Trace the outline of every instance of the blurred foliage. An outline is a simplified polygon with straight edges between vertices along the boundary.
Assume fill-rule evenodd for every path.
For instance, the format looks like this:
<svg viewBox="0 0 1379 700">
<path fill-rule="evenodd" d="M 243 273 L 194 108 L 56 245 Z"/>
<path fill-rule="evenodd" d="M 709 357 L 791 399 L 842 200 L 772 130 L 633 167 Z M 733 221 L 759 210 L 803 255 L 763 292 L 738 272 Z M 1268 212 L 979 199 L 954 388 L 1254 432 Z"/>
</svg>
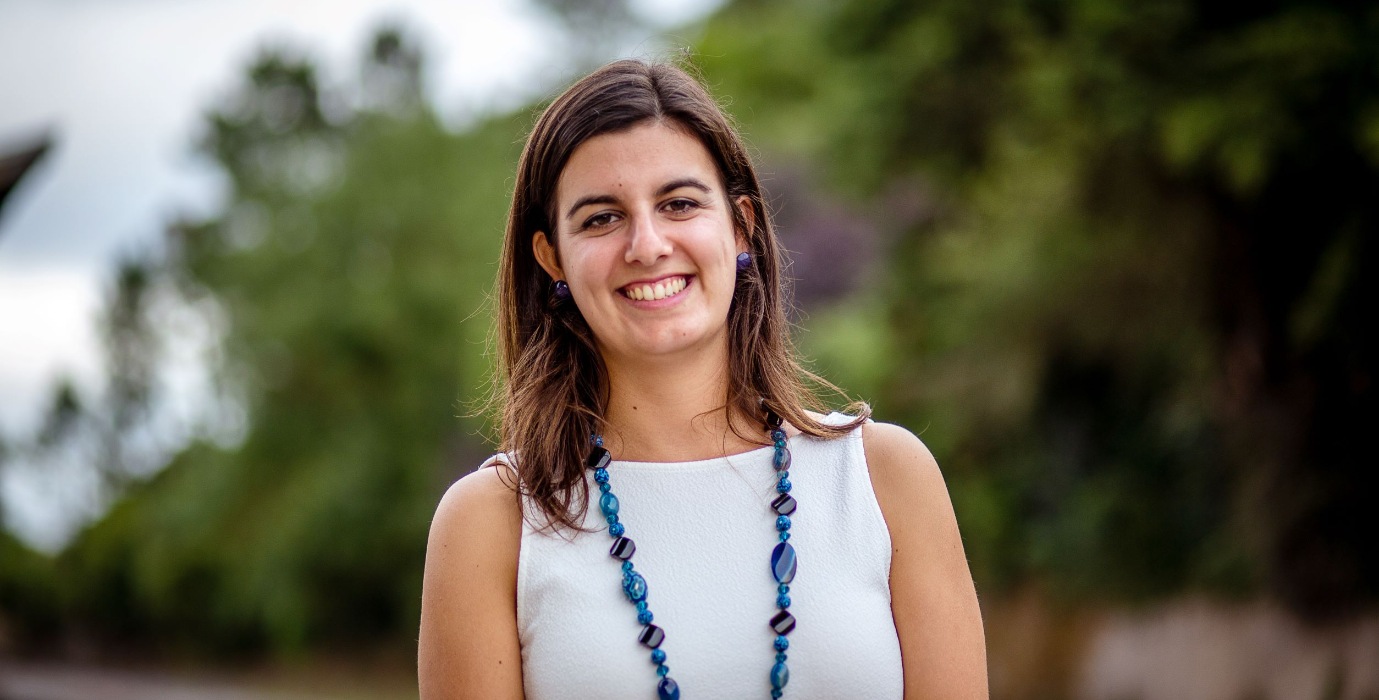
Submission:
<svg viewBox="0 0 1379 700">
<path fill-rule="evenodd" d="M 1359 4 L 1286 2 L 1231 8 L 1185 0 L 816 1 L 739 0 L 705 22 L 698 63 L 760 152 L 782 235 L 794 258 L 801 342 L 826 375 L 924 437 L 944 466 L 979 586 L 985 595 L 1033 582 L 1069 599 L 1144 599 L 1200 588 L 1230 593 L 1273 592 L 1307 614 L 1332 615 L 1376 597 L 1379 560 L 1363 539 L 1378 524 L 1363 498 L 1374 490 L 1374 333 L 1361 300 L 1372 297 L 1379 149 L 1379 11 Z M 196 440 L 153 477 L 124 486 L 125 496 L 53 562 L 0 538 L 0 611 L 29 630 L 52 623 L 184 649 L 284 653 L 336 645 L 413 644 L 427 523 L 442 489 L 487 453 L 464 403 L 485 383 L 486 300 L 528 109 L 447 132 L 422 97 L 425 58 L 404 34 L 385 28 L 367 49 L 359 79 L 337 89 L 321 85 L 312 63 L 285 50 L 264 52 L 235 92 L 209 112 L 202 150 L 224 170 L 231 188 L 221 215 L 174 226 L 167 260 L 122 274 L 105 318 L 129 334 L 106 339 L 131 383 L 121 392 L 132 426 L 146 405 L 150 346 L 139 290 L 168 288 L 220 329 L 219 389 L 243 419 L 239 441 Z M 563 19 L 574 28 L 629 5 L 597 1 Z M 83 407 L 71 390 L 55 393 L 53 430 Z"/>
<path fill-rule="evenodd" d="M 873 218 L 889 234 L 859 316 L 851 302 L 819 318 L 807 338 L 827 373 L 876 401 L 879 415 L 918 428 L 944 464 L 981 589 L 989 591 L 1032 578 L 1069 597 L 1163 595 L 1194 585 L 1235 592 L 1265 586 L 1305 613 L 1340 613 L 1379 594 L 1379 559 L 1365 541 L 1378 516 L 1357 495 L 1374 491 L 1375 346 L 1372 320 L 1359 300 L 1373 297 L 1379 154 L 1374 147 L 1379 105 L 1379 10 L 1363 3 L 1283 2 L 1241 7 L 1173 0 L 1145 3 L 1114 0 L 988 2 L 857 0 L 839 3 L 738 2 L 715 16 L 700 47 L 706 69 L 762 149 L 817 162 L 835 190 L 876 208 Z"/>
</svg>

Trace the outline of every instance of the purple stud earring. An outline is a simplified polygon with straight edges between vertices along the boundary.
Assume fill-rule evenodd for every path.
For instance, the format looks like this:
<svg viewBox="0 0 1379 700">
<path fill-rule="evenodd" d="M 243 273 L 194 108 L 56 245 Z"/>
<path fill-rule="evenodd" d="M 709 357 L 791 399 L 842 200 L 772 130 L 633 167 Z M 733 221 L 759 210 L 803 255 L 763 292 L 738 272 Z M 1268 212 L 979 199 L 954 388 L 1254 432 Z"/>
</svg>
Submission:
<svg viewBox="0 0 1379 700">
<path fill-rule="evenodd" d="M 557 300 L 562 301 L 569 299 L 571 295 L 571 293 L 567 283 L 563 280 L 558 280 L 554 282 L 554 295 Z"/>
<path fill-rule="evenodd" d="M 748 252 L 741 252 L 736 259 L 736 266 L 738 271 L 743 271 L 750 267 L 752 263 L 752 255 Z"/>
</svg>

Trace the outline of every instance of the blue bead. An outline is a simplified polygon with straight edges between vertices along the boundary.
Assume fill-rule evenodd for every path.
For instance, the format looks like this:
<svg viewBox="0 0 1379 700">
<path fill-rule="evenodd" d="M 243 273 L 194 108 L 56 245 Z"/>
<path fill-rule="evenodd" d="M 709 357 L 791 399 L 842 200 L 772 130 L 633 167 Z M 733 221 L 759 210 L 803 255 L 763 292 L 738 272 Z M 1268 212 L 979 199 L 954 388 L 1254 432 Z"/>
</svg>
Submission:
<svg viewBox="0 0 1379 700">
<path fill-rule="evenodd" d="M 600 498 L 600 509 L 606 517 L 611 517 L 616 515 L 619 510 L 619 503 L 616 496 L 610 492 L 605 492 Z"/>
<path fill-rule="evenodd" d="M 625 528 L 623 524 L 619 523 L 614 523 L 609 526 L 608 532 L 613 537 L 621 537 L 625 532 Z"/>
<path fill-rule="evenodd" d="M 606 521 L 610 527 L 615 524 L 619 523 L 619 519 L 617 515 L 606 516 Z"/>
<path fill-rule="evenodd" d="M 782 609 L 789 608 L 791 604 L 791 597 L 787 594 L 779 594 L 777 600 L 777 606 Z"/>
<path fill-rule="evenodd" d="M 791 521 L 788 516 L 780 515 L 776 521 L 776 529 L 781 532 L 784 532 L 790 529 L 791 525 Z"/>
<path fill-rule="evenodd" d="M 783 691 L 780 689 L 773 688 L 771 692 L 771 697 L 775 700 L 779 700 L 783 695 Z"/>
<path fill-rule="evenodd" d="M 775 650 L 783 652 L 789 648 L 789 640 L 784 636 L 777 636 L 774 642 Z"/>
<path fill-rule="evenodd" d="M 790 474 L 788 470 L 782 471 L 777 474 L 778 482 L 783 480 L 787 480 Z"/>
<path fill-rule="evenodd" d="M 770 436 L 773 440 L 780 441 L 784 441 L 786 438 L 786 433 L 782 430 L 776 429 L 771 432 Z"/>
<path fill-rule="evenodd" d="M 777 486 L 777 491 L 780 493 L 786 493 L 790 492 L 791 488 L 791 483 L 788 479 L 784 479 L 779 482 Z"/>
<path fill-rule="evenodd" d="M 783 583 L 778 586 L 778 592 L 782 594 L 788 593 L 790 589 L 789 585 Z"/>
<path fill-rule="evenodd" d="M 789 449 L 781 448 L 775 451 L 773 458 L 773 465 L 777 471 L 783 471 L 788 469 L 791 463 L 791 455 Z"/>
<path fill-rule="evenodd" d="M 786 447 L 787 444 L 785 440 L 781 439 L 777 439 L 774 443 L 774 447 L 778 449 L 782 449 Z"/>
<path fill-rule="evenodd" d="M 650 624 L 653 620 L 654 617 L 652 612 L 648 610 L 643 610 L 638 613 L 638 623 L 645 625 Z"/>
<path fill-rule="evenodd" d="M 789 678 L 789 672 L 784 662 L 778 662 L 771 668 L 770 675 L 770 682 L 774 689 L 782 689 L 787 685 Z"/>
<path fill-rule="evenodd" d="M 623 585 L 624 591 L 629 600 L 635 602 L 645 600 L 647 593 L 647 587 L 645 579 L 639 574 L 635 572 L 629 572 L 625 577 Z"/>
<path fill-rule="evenodd" d="M 781 531 L 779 538 L 782 543 L 790 539 L 790 533 L 786 531 Z"/>
<path fill-rule="evenodd" d="M 595 435 L 594 440 L 594 444 L 599 447 L 604 447 L 604 438 L 600 435 Z"/>
<path fill-rule="evenodd" d="M 659 665 L 665 661 L 666 657 L 666 653 L 660 649 L 656 649 L 651 652 L 651 658 L 652 662 Z"/>
<path fill-rule="evenodd" d="M 594 471 L 594 477 L 596 481 L 601 484 L 606 484 L 609 480 L 609 474 L 606 468 L 600 468 Z"/>
<path fill-rule="evenodd" d="M 657 687 L 658 700 L 679 700 L 680 696 L 680 692 L 678 686 L 674 680 L 668 677 L 663 677 Z"/>
<path fill-rule="evenodd" d="M 609 493 L 611 490 L 611 486 L 608 482 L 604 482 L 599 484 L 599 489 L 601 493 Z"/>
<path fill-rule="evenodd" d="M 633 563 L 630 561 L 624 561 L 622 565 L 622 570 L 626 573 L 632 572 L 633 568 Z"/>
<path fill-rule="evenodd" d="M 640 601 L 636 603 L 636 608 L 639 613 L 647 610 L 647 605 L 645 601 Z"/>
<path fill-rule="evenodd" d="M 787 542 L 781 542 L 774 549 L 771 558 L 772 574 L 779 583 L 790 583 L 796 574 L 797 568 L 797 559 L 795 549 Z"/>
<path fill-rule="evenodd" d="M 656 670 L 658 675 L 663 677 L 667 675 L 669 671 L 669 667 L 664 664 L 659 664 Z"/>
<path fill-rule="evenodd" d="M 785 662 L 787 659 L 787 653 L 781 652 L 776 654 L 776 662 Z"/>
</svg>

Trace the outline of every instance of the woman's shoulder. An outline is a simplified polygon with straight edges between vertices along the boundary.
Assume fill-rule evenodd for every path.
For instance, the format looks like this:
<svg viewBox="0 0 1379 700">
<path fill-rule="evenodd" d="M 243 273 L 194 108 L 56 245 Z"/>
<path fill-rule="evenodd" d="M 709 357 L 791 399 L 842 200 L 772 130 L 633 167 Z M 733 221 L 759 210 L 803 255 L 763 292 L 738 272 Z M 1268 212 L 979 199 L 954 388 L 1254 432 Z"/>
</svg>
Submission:
<svg viewBox="0 0 1379 700">
<path fill-rule="evenodd" d="M 520 536 L 520 504 L 517 494 L 515 474 L 504 455 L 498 454 L 488 459 L 473 471 L 453 483 L 442 496 L 432 523 L 433 537 L 438 528 L 446 535 L 462 536 L 471 531 L 483 532 L 495 527 L 508 531 L 516 521 L 516 531 Z"/>
<path fill-rule="evenodd" d="M 928 506 L 941 511 L 951 507 L 946 486 L 942 474 L 934 457 L 922 440 L 906 428 L 889 423 L 867 422 L 861 428 L 864 455 L 878 500 L 884 512 L 889 516 L 891 511 L 918 506 Z"/>
</svg>

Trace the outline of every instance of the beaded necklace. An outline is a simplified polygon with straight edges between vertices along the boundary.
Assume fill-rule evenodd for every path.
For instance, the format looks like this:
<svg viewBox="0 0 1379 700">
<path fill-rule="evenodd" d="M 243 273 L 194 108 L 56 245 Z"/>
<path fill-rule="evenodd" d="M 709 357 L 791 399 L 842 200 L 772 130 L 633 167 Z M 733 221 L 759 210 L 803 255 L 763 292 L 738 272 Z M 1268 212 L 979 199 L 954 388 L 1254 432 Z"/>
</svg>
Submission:
<svg viewBox="0 0 1379 700">
<path fill-rule="evenodd" d="M 789 678 L 786 649 L 790 646 L 787 637 L 795 627 L 796 619 L 787 610 L 790 606 L 789 585 L 796 573 L 798 559 L 790 542 L 791 515 L 798 505 L 790 493 L 789 470 L 791 459 L 780 417 L 767 409 L 765 426 L 773 442 L 774 451 L 772 463 L 777 473 L 776 498 L 769 504 L 777 514 L 775 525 L 780 540 L 771 554 L 771 572 L 778 585 L 776 603 L 778 611 L 768 622 L 774 633 L 775 662 L 769 673 L 772 699 L 780 699 Z M 599 507 L 608 524 L 608 533 L 614 539 L 609 555 L 622 561 L 622 590 L 637 610 L 637 620 L 643 627 L 638 639 L 640 643 L 651 649 L 650 658 L 660 679 L 657 686 L 658 700 L 678 700 L 681 693 L 677 683 L 669 674 L 665 652 L 659 648 L 665 639 L 664 631 L 652 622 L 654 617 L 647 604 L 647 582 L 635 569 L 631 559 L 636 550 L 635 542 L 625 535 L 625 526 L 618 520 L 619 501 L 612 492 L 607 468 L 613 459 L 599 434 L 592 435 L 593 448 L 586 459 L 586 466 L 593 471 L 601 493 Z"/>
</svg>

